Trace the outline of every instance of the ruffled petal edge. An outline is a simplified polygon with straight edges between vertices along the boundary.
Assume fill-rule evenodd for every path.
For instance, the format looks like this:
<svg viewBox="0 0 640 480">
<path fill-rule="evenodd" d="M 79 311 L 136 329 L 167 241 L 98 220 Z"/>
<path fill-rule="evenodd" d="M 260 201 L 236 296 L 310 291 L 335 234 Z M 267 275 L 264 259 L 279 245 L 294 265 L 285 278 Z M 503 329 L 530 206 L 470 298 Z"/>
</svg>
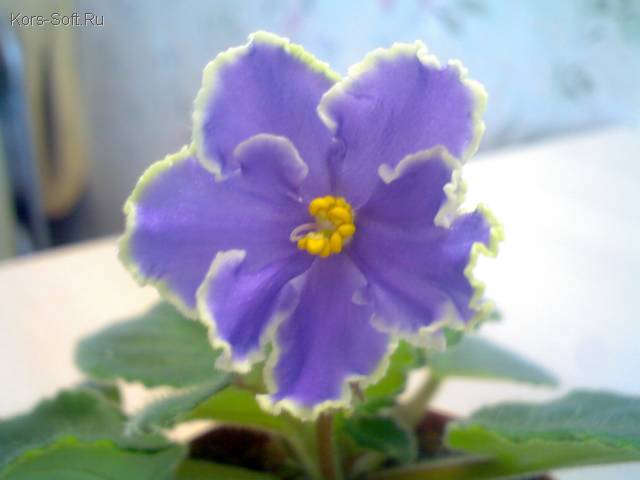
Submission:
<svg viewBox="0 0 640 480">
<path fill-rule="evenodd" d="M 442 318 L 410 335 L 387 327 L 374 317 L 371 322 L 380 330 L 414 345 L 428 348 L 441 349 L 445 347 L 444 340 L 440 334 L 445 327 L 467 332 L 474 331 L 495 307 L 493 302 L 484 298 L 486 284 L 473 275 L 480 255 L 492 258 L 497 256 L 500 244 L 504 239 L 504 228 L 486 205 L 480 203 L 473 209 L 462 209 L 467 189 L 466 183 L 462 178 L 462 163 L 442 146 L 437 146 L 405 157 L 392 169 L 386 163 L 379 167 L 378 173 L 383 182 L 388 184 L 398 178 L 416 162 L 425 162 L 436 156 L 441 158 L 452 166 L 452 180 L 443 187 L 447 199 L 434 218 L 434 224 L 448 229 L 459 216 L 475 211 L 482 214 L 489 228 L 489 238 L 487 246 L 481 242 L 476 242 L 472 245 L 469 260 L 463 273 L 474 290 L 468 306 L 477 313 L 468 321 L 462 321 L 452 305 Z"/>
<path fill-rule="evenodd" d="M 217 92 L 217 82 L 219 71 L 228 65 L 236 61 L 250 52 L 250 48 L 253 43 L 258 43 L 280 47 L 288 54 L 300 60 L 311 69 L 321 73 L 334 83 L 341 79 L 340 75 L 332 70 L 328 64 L 319 60 L 300 45 L 291 43 L 288 38 L 282 37 L 266 31 L 258 31 L 251 34 L 247 43 L 238 47 L 233 47 L 219 54 L 205 66 L 202 78 L 202 85 L 194 100 L 193 125 L 193 143 L 198 153 L 198 157 L 202 164 L 218 178 L 222 177 L 222 168 L 220 163 L 217 159 L 206 156 L 204 147 L 203 126 L 205 119 L 205 110 L 212 98 Z"/>
<path fill-rule="evenodd" d="M 479 322 L 485 319 L 487 316 L 495 307 L 492 301 L 484 299 L 485 283 L 474 276 L 474 272 L 479 256 L 481 255 L 492 258 L 497 256 L 499 249 L 499 245 L 504 239 L 504 230 L 502 225 L 485 204 L 479 204 L 475 210 L 481 213 L 489 226 L 489 240 L 488 245 L 478 242 L 473 244 L 469 261 L 463 272 L 473 288 L 474 292 L 469 303 L 470 308 L 478 312 L 474 316 L 468 323 L 468 329 L 472 330 L 476 328 Z"/>
<path fill-rule="evenodd" d="M 451 167 L 452 172 L 451 180 L 442 188 L 446 196 L 446 200 L 437 213 L 434 220 L 434 225 L 445 227 L 449 227 L 452 222 L 459 213 L 459 209 L 464 201 L 467 189 L 466 184 L 462 178 L 462 166 L 460 161 L 450 153 L 444 146 L 440 145 L 412 154 L 406 156 L 393 168 L 386 164 L 380 165 L 378 169 L 378 175 L 383 182 L 388 185 L 400 177 L 415 164 L 429 161 L 433 158 L 440 158 L 445 161 L 447 165 Z"/>
<path fill-rule="evenodd" d="M 217 335 L 216 322 L 206 305 L 206 294 L 210 283 L 218 271 L 228 263 L 240 263 L 245 258 L 246 252 L 242 250 L 228 250 L 217 254 L 206 277 L 197 294 L 199 319 L 207 328 L 209 340 L 213 347 L 222 351 L 216 362 L 216 369 L 244 374 L 248 373 L 254 365 L 266 359 L 263 378 L 267 387 L 267 393 L 256 395 L 257 400 L 262 409 L 273 415 L 277 415 L 286 412 L 304 421 L 311 421 L 317 419 L 319 415 L 328 410 L 348 408 L 352 405 L 353 397 L 352 383 L 357 383 L 362 389 L 378 382 L 387 372 L 390 359 L 399 342 L 392 338 L 385 353 L 374 372 L 369 375 L 352 375 L 347 377 L 339 399 L 322 402 L 310 408 L 290 399 L 273 400 L 272 395 L 277 389 L 274 371 L 280 355 L 277 334 L 281 325 L 295 307 L 296 302 L 286 302 L 286 307 L 274 314 L 260 339 L 261 348 L 252 353 L 241 362 L 233 362 L 231 345 Z M 302 279 L 298 277 L 290 282 L 298 288 Z M 267 348 L 270 344 L 271 349 L 267 356 Z"/>
<path fill-rule="evenodd" d="M 195 155 L 194 145 L 184 146 L 176 153 L 167 155 L 164 159 L 153 163 L 142 175 L 138 180 L 132 192 L 125 202 L 123 209 L 125 216 L 125 230 L 118 242 L 118 257 L 124 266 L 141 286 L 152 285 L 158 290 L 161 296 L 173 304 L 186 316 L 193 319 L 197 318 L 197 310 L 186 305 L 184 301 L 173 291 L 166 281 L 152 279 L 144 275 L 131 254 L 131 240 L 136 230 L 136 211 L 138 201 L 146 189 L 153 181 L 159 175 L 170 169 L 175 165 Z"/>
<path fill-rule="evenodd" d="M 478 260 L 481 255 L 492 258 L 497 257 L 500 242 L 504 240 L 504 231 L 502 225 L 485 205 L 479 203 L 473 211 L 465 212 L 459 212 L 458 216 L 466 213 L 479 212 L 484 218 L 489 228 L 489 240 L 487 245 L 481 242 L 476 242 L 472 244 L 469 260 L 464 269 L 464 276 L 468 279 L 473 291 L 468 307 L 476 312 L 472 318 L 466 321 L 462 320 L 452 304 L 448 306 L 441 318 L 426 326 L 420 328 L 415 332 L 403 332 L 396 329 L 390 328 L 379 319 L 374 316 L 372 320 L 374 326 L 384 332 L 388 333 L 394 337 L 404 340 L 415 346 L 442 351 L 447 345 L 442 334 L 444 328 L 448 328 L 466 333 L 474 331 L 488 316 L 495 308 L 494 302 L 484 297 L 486 284 L 476 277 L 474 273 Z"/>
<path fill-rule="evenodd" d="M 338 126 L 329 113 L 329 105 L 351 88 L 351 84 L 356 81 L 359 77 L 376 68 L 377 64 L 382 61 L 389 61 L 401 56 L 416 56 L 422 64 L 428 67 L 441 68 L 441 63 L 435 55 L 429 53 L 427 46 L 417 39 L 414 43 L 395 43 L 389 48 L 378 48 L 368 53 L 362 61 L 353 65 L 349 68 L 347 76 L 336 82 L 323 96 L 318 107 L 318 114 L 329 129 L 336 135 Z M 472 115 L 473 131 L 473 137 L 461 158 L 464 163 L 475 154 L 478 148 L 486 127 L 482 117 L 486 109 L 488 94 L 483 85 L 479 82 L 469 78 L 467 68 L 458 60 L 449 60 L 448 64 L 458 75 L 460 81 L 471 93 L 474 106 Z"/>
<path fill-rule="evenodd" d="M 286 412 L 304 421 L 315 421 L 322 413 L 337 409 L 349 409 L 353 404 L 353 383 L 363 390 L 367 387 L 376 383 L 382 379 L 388 370 L 390 360 L 400 341 L 392 334 L 387 349 L 373 373 L 366 375 L 359 374 L 347 376 L 341 391 L 340 398 L 321 402 L 310 408 L 289 398 L 273 401 L 272 394 L 278 391 L 274 373 L 280 351 L 274 330 L 272 341 L 273 349 L 267 360 L 263 375 L 267 388 L 267 393 L 255 396 L 262 409 L 273 415 L 279 415 Z"/>
<path fill-rule="evenodd" d="M 245 374 L 249 372 L 253 366 L 266 358 L 265 352 L 269 344 L 274 344 L 278 328 L 290 312 L 292 305 L 288 305 L 287 309 L 276 311 L 268 321 L 265 329 L 260 338 L 260 347 L 239 362 L 233 361 L 231 344 L 219 336 L 217 332 L 217 323 L 208 306 L 206 297 L 211 283 L 216 276 L 218 271 L 229 264 L 240 264 L 245 258 L 247 253 L 243 250 L 228 250 L 217 253 L 203 282 L 196 293 L 198 318 L 207 328 L 209 341 L 214 349 L 218 349 L 222 352 L 216 361 L 215 367 L 221 370 Z"/>
<path fill-rule="evenodd" d="M 244 374 L 248 373 L 254 365 L 266 359 L 263 376 L 267 389 L 267 393 L 257 395 L 256 398 L 261 408 L 271 414 L 276 415 L 286 412 L 304 421 L 311 421 L 317 419 L 319 415 L 328 410 L 349 408 L 353 401 L 352 383 L 356 383 L 363 389 L 378 382 L 387 372 L 391 356 L 397 347 L 399 340 L 392 335 L 386 351 L 373 373 L 369 375 L 349 375 L 342 388 L 340 398 L 319 403 L 310 408 L 291 399 L 273 400 L 272 396 L 277 390 L 275 370 L 280 354 L 280 348 L 278 342 L 278 330 L 287 317 L 292 314 L 297 302 L 289 299 L 283 303 L 285 307 L 274 313 L 260 338 L 260 348 L 250 354 L 242 362 L 232 361 L 232 346 L 217 334 L 216 322 L 206 305 L 206 296 L 209 284 L 219 270 L 229 263 L 241 263 L 247 253 L 242 250 L 228 250 L 217 254 L 203 283 L 199 288 L 197 293 L 198 317 L 208 330 L 209 341 L 213 347 L 222 351 L 216 362 L 216 369 Z M 302 275 L 291 280 L 288 285 L 298 293 L 304 279 Z M 267 346 L 271 346 L 270 352 Z"/>
</svg>

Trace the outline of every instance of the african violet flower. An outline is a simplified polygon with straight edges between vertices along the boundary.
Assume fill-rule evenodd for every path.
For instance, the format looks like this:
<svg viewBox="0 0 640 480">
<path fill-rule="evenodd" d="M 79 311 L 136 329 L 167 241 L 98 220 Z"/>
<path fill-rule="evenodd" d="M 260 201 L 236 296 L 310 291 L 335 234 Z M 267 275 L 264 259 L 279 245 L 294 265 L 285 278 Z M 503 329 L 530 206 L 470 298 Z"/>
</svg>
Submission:
<svg viewBox="0 0 640 480">
<path fill-rule="evenodd" d="M 350 396 L 349 382 L 372 382 L 386 369 L 385 358 L 400 338 L 422 345 L 443 325 L 462 326 L 471 322 L 483 308 L 482 287 L 471 275 L 477 252 L 494 253 L 500 230 L 484 208 L 463 214 L 458 211 L 463 189 L 459 179 L 460 164 L 475 152 L 484 128 L 481 118 L 486 96 L 482 86 L 466 77 L 466 71 L 457 61 L 441 66 L 421 43 L 399 44 L 372 52 L 343 79 L 302 49 L 274 35 L 256 32 L 247 45 L 222 53 L 205 68 L 203 85 L 195 101 L 193 145 L 151 166 L 141 178 L 126 205 L 127 227 L 121 243 L 121 257 L 140 282 L 153 284 L 183 311 L 208 323 L 214 345 L 224 347 L 221 365 L 245 372 L 270 351 L 266 372 L 270 393 L 260 400 L 277 412 L 282 406 L 300 415 L 313 416 L 327 406 L 346 405 Z"/>
</svg>

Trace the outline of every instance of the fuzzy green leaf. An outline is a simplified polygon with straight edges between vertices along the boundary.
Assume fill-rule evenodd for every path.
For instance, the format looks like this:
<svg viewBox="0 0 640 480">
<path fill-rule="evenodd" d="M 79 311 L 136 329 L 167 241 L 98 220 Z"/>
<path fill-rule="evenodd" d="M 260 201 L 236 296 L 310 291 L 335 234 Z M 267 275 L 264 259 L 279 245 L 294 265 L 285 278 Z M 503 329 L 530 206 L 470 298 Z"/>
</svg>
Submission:
<svg viewBox="0 0 640 480">
<path fill-rule="evenodd" d="M 459 343 L 464 338 L 465 334 L 462 330 L 445 327 L 443 330 L 443 335 L 444 335 L 447 347 L 451 348 Z"/>
<path fill-rule="evenodd" d="M 95 392 L 106 399 L 118 405 L 121 405 L 122 399 L 121 393 L 119 387 L 115 382 L 107 381 L 97 381 L 90 379 L 81 383 L 78 387 L 82 389 L 90 390 Z"/>
<path fill-rule="evenodd" d="M 282 433 L 290 431 L 290 423 L 281 416 L 268 415 L 259 405 L 253 392 L 234 387 L 229 387 L 202 403 L 189 414 L 189 419 L 210 419 L 223 423 L 261 429 Z"/>
<path fill-rule="evenodd" d="M 172 478 L 176 466 L 185 453 L 183 447 L 173 446 L 154 452 L 146 452 L 126 450 L 107 440 L 83 442 L 71 437 L 63 437 L 47 447 L 31 450 L 23 454 L 0 473 L 0 480 L 121 480 L 125 479 L 138 480 L 168 480 Z"/>
<path fill-rule="evenodd" d="M 156 432 L 173 426 L 177 423 L 186 419 L 194 409 L 228 385 L 230 379 L 230 375 L 221 375 L 212 381 L 178 392 L 152 403 L 146 407 L 140 412 L 131 418 L 127 430 L 133 432 Z"/>
<path fill-rule="evenodd" d="M 445 458 L 376 472 L 370 475 L 370 480 L 485 480 L 501 478 L 528 478 L 538 473 L 562 468 L 632 461 L 640 461 L 640 398 L 636 398 L 601 392 L 576 391 L 558 400 L 546 403 L 512 403 L 481 409 L 469 419 L 449 425 L 445 442 L 452 448 L 465 451 L 466 455 L 449 456 Z"/>
<path fill-rule="evenodd" d="M 556 385 L 556 380 L 550 373 L 508 350 L 493 344 L 483 338 L 467 335 L 455 345 L 442 352 L 436 353 L 430 358 L 428 366 L 433 374 L 442 377 L 463 377 L 512 381 L 543 385 Z"/>
<path fill-rule="evenodd" d="M 184 317 L 172 306 L 166 303 L 160 303 L 140 317 L 112 326 L 85 339 L 80 343 L 76 352 L 76 363 L 83 372 L 95 378 L 109 380 L 121 378 L 130 381 L 138 381 L 149 387 L 165 385 L 176 387 L 186 387 L 209 381 L 216 373 L 214 365 L 219 353 L 212 348 L 208 340 L 205 326 L 198 322 Z"/>
<path fill-rule="evenodd" d="M 74 391 L 64 391 L 52 399 L 43 401 L 29 413 L 0 422 L 0 468 L 30 449 L 43 447 L 62 437 L 69 436 L 84 440 L 112 439 L 121 446 L 144 450 L 162 448 L 166 447 L 167 443 L 163 438 L 155 436 L 144 436 L 128 437 L 123 434 L 125 419 L 117 404 L 94 391 L 81 389 Z"/>
<path fill-rule="evenodd" d="M 364 411 L 375 412 L 381 408 L 393 405 L 395 400 L 395 396 L 402 392 L 406 383 L 408 372 L 413 368 L 417 366 L 416 352 L 415 348 L 404 341 L 401 341 L 389 359 L 389 365 L 384 375 L 378 382 L 367 387 L 364 392 L 365 400 L 364 404 L 360 405 L 359 410 Z"/>
<path fill-rule="evenodd" d="M 416 454 L 416 445 L 414 436 L 406 429 L 401 426 L 393 419 L 388 417 L 362 414 L 364 415 L 355 415 L 344 420 L 344 429 L 358 445 L 364 448 L 375 450 L 380 452 L 391 458 L 403 463 L 409 462 L 415 458 Z"/>
<path fill-rule="evenodd" d="M 458 422 L 450 427 L 447 434 L 447 442 L 451 447 L 475 454 L 488 455 L 498 460 L 499 473 L 528 473 L 568 467 L 629 461 L 640 461 L 640 398 L 631 397 L 602 392 L 576 391 L 558 400 L 542 404 L 513 403 L 482 409 L 473 415 L 469 420 Z"/>
</svg>

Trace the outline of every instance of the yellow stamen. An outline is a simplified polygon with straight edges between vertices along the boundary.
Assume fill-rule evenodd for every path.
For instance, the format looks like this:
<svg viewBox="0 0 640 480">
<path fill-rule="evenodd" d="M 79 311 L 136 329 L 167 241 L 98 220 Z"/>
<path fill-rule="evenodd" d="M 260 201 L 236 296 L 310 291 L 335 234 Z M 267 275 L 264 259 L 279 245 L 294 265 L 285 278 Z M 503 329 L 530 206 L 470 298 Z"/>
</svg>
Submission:
<svg viewBox="0 0 640 480">
<path fill-rule="evenodd" d="M 351 215 L 349 211 L 345 208 L 339 207 L 333 207 L 328 213 L 328 218 L 335 224 L 351 223 Z"/>
<path fill-rule="evenodd" d="M 331 246 L 329 242 L 326 242 L 320 254 L 321 257 L 325 258 L 329 256 L 332 252 Z"/>
<path fill-rule="evenodd" d="M 305 248 L 309 253 L 314 254 L 320 254 L 323 250 L 327 242 L 326 238 L 324 236 L 320 236 L 316 234 L 312 234 L 307 237 L 306 236 L 307 240 Z"/>
<path fill-rule="evenodd" d="M 355 232 L 355 226 L 352 224 L 342 224 L 344 225 L 340 225 L 337 229 L 337 232 L 343 237 L 352 237 Z"/>
<path fill-rule="evenodd" d="M 316 216 L 320 211 L 325 210 L 330 207 L 330 203 L 328 202 L 326 198 L 320 197 L 311 201 L 309 205 L 309 212 L 312 216 Z"/>
<path fill-rule="evenodd" d="M 343 243 L 343 239 L 341 235 L 337 232 L 333 232 L 330 238 L 330 244 L 332 253 L 340 253 L 342 250 Z"/>
<path fill-rule="evenodd" d="M 316 219 L 315 223 L 305 224 L 298 227 L 291 232 L 291 240 L 296 242 L 298 248 L 306 251 L 310 254 L 325 258 L 331 255 L 340 253 L 355 233 L 354 214 L 350 204 L 342 197 L 326 196 L 313 199 L 308 206 L 309 213 Z"/>
</svg>

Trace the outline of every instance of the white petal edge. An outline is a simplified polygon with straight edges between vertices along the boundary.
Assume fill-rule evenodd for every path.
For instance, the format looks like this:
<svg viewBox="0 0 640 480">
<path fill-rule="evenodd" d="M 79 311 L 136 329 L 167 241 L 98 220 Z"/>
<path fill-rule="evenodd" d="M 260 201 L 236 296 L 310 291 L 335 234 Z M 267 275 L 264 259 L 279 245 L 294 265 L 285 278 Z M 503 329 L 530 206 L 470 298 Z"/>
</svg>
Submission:
<svg viewBox="0 0 640 480">
<path fill-rule="evenodd" d="M 431 324 L 421 328 L 416 332 L 405 332 L 387 327 L 375 314 L 371 322 L 380 330 L 417 346 L 434 349 L 443 349 L 445 344 L 441 334 L 444 327 L 467 332 L 475 330 L 482 321 L 495 307 L 492 302 L 484 298 L 485 284 L 474 276 L 474 270 L 480 255 L 495 258 L 498 253 L 500 242 L 504 240 L 503 227 L 486 206 L 482 204 L 477 205 L 475 209 L 471 208 L 462 209 L 467 186 L 462 179 L 462 163 L 450 154 L 444 146 L 440 145 L 405 157 L 393 168 L 386 164 L 379 166 L 378 174 L 384 183 L 389 184 L 399 178 L 414 165 L 439 158 L 452 168 L 452 178 L 443 188 L 447 199 L 439 210 L 434 220 L 435 225 L 444 228 L 450 228 L 451 224 L 460 216 L 477 211 L 482 214 L 489 227 L 489 245 L 477 241 L 472 245 L 469 260 L 463 272 L 474 290 L 468 306 L 477 313 L 467 322 L 461 319 L 452 303 L 448 304 L 442 317 Z"/>
<path fill-rule="evenodd" d="M 130 243 L 136 228 L 137 204 L 140 197 L 157 176 L 167 171 L 178 164 L 195 155 L 193 146 L 183 146 L 182 149 L 176 153 L 168 155 L 162 160 L 154 163 L 142 174 L 132 192 L 126 201 L 123 209 L 126 218 L 125 225 L 125 230 L 118 242 L 118 256 L 125 267 L 140 285 L 151 285 L 155 287 L 163 298 L 175 305 L 181 313 L 190 318 L 197 318 L 197 312 L 195 308 L 190 308 L 171 288 L 166 281 L 152 279 L 144 275 L 132 256 Z"/>
<path fill-rule="evenodd" d="M 417 57 L 421 63 L 427 67 L 441 68 L 441 64 L 437 57 L 429 53 L 427 46 L 417 39 L 414 43 L 395 43 L 389 48 L 379 48 L 368 53 L 362 61 L 351 66 L 346 77 L 334 84 L 322 97 L 317 110 L 319 115 L 325 124 L 335 135 L 337 131 L 337 125 L 329 113 L 329 105 L 342 96 L 360 76 L 376 68 L 377 64 L 382 61 L 389 61 L 402 56 Z M 461 157 L 463 164 L 476 153 L 486 128 L 482 117 L 486 109 L 488 95 L 483 85 L 479 82 L 468 77 L 468 71 L 459 60 L 451 60 L 446 64 L 454 69 L 458 76 L 460 81 L 471 93 L 474 105 L 472 114 L 473 132 L 472 139 Z"/>
<path fill-rule="evenodd" d="M 288 398 L 275 401 L 270 396 L 278 390 L 274 372 L 280 353 L 280 349 L 274 335 L 273 342 L 273 348 L 266 363 L 264 371 L 264 379 L 269 393 L 257 395 L 257 400 L 262 409 L 273 415 L 279 415 L 285 411 L 304 421 L 314 421 L 324 412 L 341 409 L 350 409 L 353 403 L 353 390 L 352 385 L 356 384 L 362 389 L 374 384 L 381 380 L 387 372 L 391 357 L 398 345 L 398 341 L 391 336 L 387 349 L 373 373 L 367 375 L 355 374 L 347 376 L 342 386 L 340 397 L 337 399 L 324 401 L 311 407 L 307 406 Z"/>
<path fill-rule="evenodd" d="M 218 81 L 219 72 L 227 66 L 239 60 L 250 53 L 251 46 L 255 43 L 280 47 L 288 54 L 304 63 L 312 70 L 324 74 L 331 82 L 336 82 L 340 79 L 340 75 L 333 71 L 328 64 L 317 59 L 301 46 L 290 42 L 288 38 L 283 37 L 264 31 L 258 31 L 251 34 L 247 43 L 238 47 L 233 47 L 217 55 L 215 59 L 209 62 L 204 69 L 202 79 L 202 85 L 194 101 L 193 124 L 193 140 L 200 162 L 219 179 L 222 175 L 221 165 L 218 159 L 210 157 L 205 154 L 204 143 L 202 132 L 205 119 L 205 111 L 215 95 L 219 94 Z"/>
<path fill-rule="evenodd" d="M 191 308 L 173 291 L 166 281 L 152 279 L 144 275 L 131 254 L 130 243 L 136 228 L 137 204 L 140 197 L 156 177 L 189 158 L 196 157 L 196 147 L 192 144 L 183 146 L 177 153 L 167 155 L 164 159 L 154 163 L 142 174 L 132 192 L 125 202 L 123 210 L 125 215 L 125 229 L 118 242 L 118 256 L 125 267 L 141 286 L 150 285 L 156 288 L 160 294 L 160 296 L 176 306 L 181 313 L 190 318 L 196 319 L 198 315 L 197 307 Z M 289 179 L 295 183 L 298 182 L 302 183 L 308 174 L 308 167 L 290 141 L 284 137 L 268 134 L 258 134 L 240 143 L 234 150 L 233 155 L 234 159 L 242 158 L 245 151 L 250 148 L 255 141 L 269 140 L 282 150 L 287 149 L 290 157 L 282 156 L 285 161 L 293 161 L 295 178 Z M 212 181 L 222 181 L 221 177 L 212 176 Z"/>
<path fill-rule="evenodd" d="M 280 415 L 284 410 L 302 420 L 314 420 L 322 413 L 328 410 L 349 408 L 352 403 L 352 383 L 358 383 L 362 388 L 378 382 L 387 371 L 390 357 L 396 349 L 398 342 L 394 340 L 390 342 L 386 352 L 373 373 L 369 375 L 349 375 L 343 385 L 340 398 L 323 402 L 310 408 L 290 399 L 284 399 L 274 402 L 271 395 L 278 391 L 274 373 L 281 351 L 277 339 L 277 333 L 282 323 L 292 314 L 298 302 L 287 305 L 288 309 L 277 311 L 268 321 L 267 326 L 260 339 L 260 347 L 241 362 L 233 362 L 232 357 L 232 346 L 217 335 L 216 321 L 209 310 L 206 298 L 210 283 L 222 266 L 241 264 L 247 253 L 242 250 L 229 250 L 217 254 L 203 283 L 197 293 L 199 318 L 208 329 L 210 342 L 214 348 L 223 350 L 215 366 L 221 370 L 247 374 L 255 364 L 265 359 L 268 344 L 272 346 L 265 365 L 263 376 L 268 393 L 257 395 L 257 400 L 262 409 L 273 415 Z M 304 283 L 304 274 L 289 281 L 299 291 Z"/>
<path fill-rule="evenodd" d="M 203 282 L 196 292 L 198 317 L 207 329 L 209 340 L 214 349 L 219 349 L 223 351 L 216 361 L 215 367 L 221 370 L 247 374 L 253 366 L 266 358 L 265 352 L 269 344 L 274 343 L 277 331 L 281 323 L 291 314 L 295 304 L 287 305 L 285 309 L 276 310 L 267 321 L 266 327 L 260 338 L 258 348 L 249 354 L 241 361 L 234 361 L 232 354 L 233 349 L 230 343 L 223 339 L 218 334 L 217 321 L 208 306 L 207 296 L 209 289 L 219 270 L 223 267 L 240 265 L 246 257 L 246 250 L 224 250 L 217 253 Z"/>
</svg>

